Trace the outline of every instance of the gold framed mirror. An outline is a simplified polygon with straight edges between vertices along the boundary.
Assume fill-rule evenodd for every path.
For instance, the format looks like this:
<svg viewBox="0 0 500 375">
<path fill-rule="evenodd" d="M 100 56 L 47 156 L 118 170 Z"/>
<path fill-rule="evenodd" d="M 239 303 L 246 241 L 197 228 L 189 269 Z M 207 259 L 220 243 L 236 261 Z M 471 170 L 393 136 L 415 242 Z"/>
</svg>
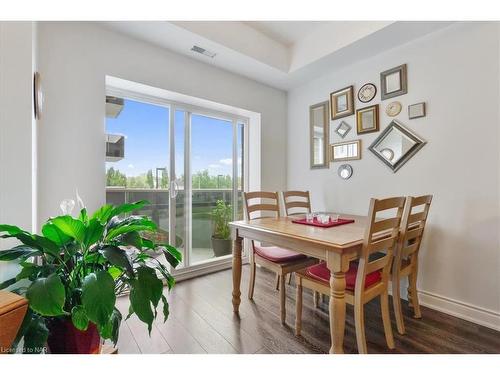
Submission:
<svg viewBox="0 0 500 375">
<path fill-rule="evenodd" d="M 328 168 L 327 147 L 329 143 L 329 102 L 327 101 L 310 106 L 310 165 L 311 169 Z"/>
</svg>

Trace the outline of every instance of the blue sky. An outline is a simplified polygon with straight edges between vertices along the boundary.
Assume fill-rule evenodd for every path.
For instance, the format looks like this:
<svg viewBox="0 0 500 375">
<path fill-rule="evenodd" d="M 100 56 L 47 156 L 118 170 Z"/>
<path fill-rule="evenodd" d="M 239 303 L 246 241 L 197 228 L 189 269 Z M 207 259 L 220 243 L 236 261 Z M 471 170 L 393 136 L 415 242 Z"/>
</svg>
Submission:
<svg viewBox="0 0 500 375">
<path fill-rule="evenodd" d="M 129 176 L 135 176 L 145 173 L 150 169 L 154 170 L 158 167 L 169 167 L 169 135 L 168 131 L 169 113 L 169 108 L 127 100 L 125 100 L 125 106 L 117 119 L 106 118 L 106 134 L 125 134 L 125 158 L 117 162 L 107 162 L 107 168 L 112 166 Z M 232 126 L 231 122 L 215 119 L 193 114 L 191 131 L 192 139 L 192 159 L 191 164 L 193 173 L 207 168 L 212 175 L 225 174 L 232 174 L 231 158 L 232 154 Z M 177 111 L 175 118 L 176 159 L 178 176 L 183 173 L 184 112 Z"/>
</svg>

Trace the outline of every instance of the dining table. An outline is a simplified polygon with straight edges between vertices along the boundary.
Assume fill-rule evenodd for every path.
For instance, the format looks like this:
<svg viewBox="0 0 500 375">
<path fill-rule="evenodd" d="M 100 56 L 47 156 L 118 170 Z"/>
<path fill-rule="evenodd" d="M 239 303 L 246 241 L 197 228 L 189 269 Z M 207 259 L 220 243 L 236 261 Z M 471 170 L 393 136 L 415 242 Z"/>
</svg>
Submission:
<svg viewBox="0 0 500 375">
<path fill-rule="evenodd" d="M 300 224 L 292 222 L 295 218 L 291 217 L 263 218 L 248 220 L 234 221 L 230 223 L 234 241 L 232 267 L 233 284 L 232 299 L 234 313 L 238 314 L 241 301 L 240 283 L 241 285 L 243 240 L 247 239 L 292 250 L 310 257 L 325 261 L 330 273 L 330 288 L 329 311 L 331 341 L 330 354 L 343 353 L 343 345 L 345 328 L 346 306 L 345 295 L 346 285 L 345 274 L 348 270 L 350 262 L 360 257 L 368 219 L 367 216 L 340 214 L 340 218 L 354 220 L 354 222 L 327 228 Z"/>
</svg>

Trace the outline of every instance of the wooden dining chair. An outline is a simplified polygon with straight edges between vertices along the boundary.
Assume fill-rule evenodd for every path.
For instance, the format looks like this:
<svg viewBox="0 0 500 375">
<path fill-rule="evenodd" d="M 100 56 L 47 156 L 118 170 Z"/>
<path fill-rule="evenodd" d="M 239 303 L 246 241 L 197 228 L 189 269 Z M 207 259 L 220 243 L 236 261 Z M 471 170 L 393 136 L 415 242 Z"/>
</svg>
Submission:
<svg viewBox="0 0 500 375">
<path fill-rule="evenodd" d="M 408 277 L 408 300 L 411 306 L 413 306 L 415 318 L 421 318 L 421 314 L 417 291 L 418 259 L 418 255 L 423 235 L 428 214 L 432 200 L 432 195 L 427 195 L 416 197 L 407 197 L 405 210 L 401 224 L 400 235 L 394 256 L 391 275 L 393 304 L 396 319 L 397 329 L 400 334 L 405 334 L 404 322 L 401 305 L 400 288 L 400 282 L 402 278 Z"/>
<path fill-rule="evenodd" d="M 262 244 L 257 245 L 254 241 L 251 241 L 250 262 L 250 278 L 248 298 L 253 299 L 256 271 L 256 264 L 275 272 L 279 276 L 280 290 L 280 310 L 281 322 L 285 324 L 286 315 L 285 298 L 286 300 L 285 281 L 286 275 L 300 269 L 316 263 L 316 260 L 290 250 L 274 246 L 262 246 Z M 280 214 L 279 197 L 277 192 L 269 192 L 258 191 L 254 192 L 244 192 L 244 200 L 246 219 L 250 220 L 269 216 L 279 218 Z"/>
<path fill-rule="evenodd" d="M 310 195 L 309 191 L 302 191 L 292 190 L 283 192 L 283 199 L 285 210 L 286 216 L 290 216 L 307 214 L 312 212 L 310 199 Z M 315 308 L 319 306 L 320 293 L 314 291 L 313 301 Z M 289 276 L 288 283 L 291 284 L 291 278 L 292 274 L 290 272 Z M 323 299 L 326 296 L 321 295 Z M 277 281 L 277 287 L 279 284 Z"/>
<path fill-rule="evenodd" d="M 359 262 L 351 262 L 348 270 L 345 275 L 346 285 L 346 291 L 345 296 L 346 302 L 354 306 L 356 338 L 359 353 L 367 353 L 364 322 L 364 305 L 375 297 L 380 296 L 380 301 L 384 331 L 387 345 L 390 349 L 394 349 L 394 343 L 389 312 L 388 286 L 393 254 L 399 235 L 399 228 L 406 198 L 402 197 L 396 197 L 379 200 L 371 198 L 366 229 Z M 295 330 L 298 336 L 301 332 L 302 302 L 302 291 L 304 287 L 329 295 L 330 291 L 330 272 L 324 261 L 318 264 L 296 272 L 297 293 L 296 304 L 296 321 Z M 386 250 L 384 254 L 376 259 L 371 261 L 370 254 Z M 383 219 L 377 220 L 377 214 L 391 210 Z"/>
<path fill-rule="evenodd" d="M 310 195 L 309 191 L 284 191 L 283 194 L 283 200 L 285 209 L 285 213 L 287 216 L 291 216 L 300 214 L 311 213 Z"/>
</svg>

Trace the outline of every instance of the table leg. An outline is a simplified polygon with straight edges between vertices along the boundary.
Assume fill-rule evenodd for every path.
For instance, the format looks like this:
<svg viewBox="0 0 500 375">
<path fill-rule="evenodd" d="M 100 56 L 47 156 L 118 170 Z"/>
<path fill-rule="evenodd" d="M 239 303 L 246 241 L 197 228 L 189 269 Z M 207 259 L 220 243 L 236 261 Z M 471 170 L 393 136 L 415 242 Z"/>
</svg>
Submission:
<svg viewBox="0 0 500 375">
<path fill-rule="evenodd" d="M 329 309 L 330 325 L 331 341 L 332 345 L 330 349 L 330 354 L 342 354 L 345 329 L 345 319 L 346 311 L 345 292 L 346 284 L 345 277 L 345 273 L 348 269 L 348 259 L 340 254 L 334 253 L 329 253 L 327 259 L 327 267 L 329 268 L 331 276 L 330 279 L 330 294 Z"/>
<path fill-rule="evenodd" d="M 242 244 L 243 238 L 237 236 L 234 242 L 233 251 L 232 269 L 233 275 L 233 288 L 232 297 L 233 311 L 238 314 L 239 311 L 239 307 L 241 300 L 241 293 L 240 289 L 242 268 Z"/>
</svg>

